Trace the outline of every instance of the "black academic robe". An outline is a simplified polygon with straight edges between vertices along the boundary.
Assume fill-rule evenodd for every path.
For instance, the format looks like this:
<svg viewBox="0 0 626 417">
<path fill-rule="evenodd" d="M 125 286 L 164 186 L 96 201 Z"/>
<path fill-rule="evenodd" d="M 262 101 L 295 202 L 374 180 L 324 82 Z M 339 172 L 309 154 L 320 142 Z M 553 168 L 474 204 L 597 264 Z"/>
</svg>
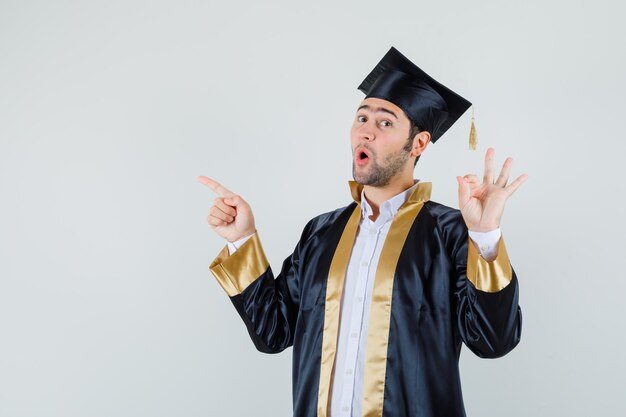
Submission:
<svg viewBox="0 0 626 417">
<path fill-rule="evenodd" d="M 363 391 L 363 416 L 406 417 L 465 417 L 458 365 L 462 342 L 479 357 L 494 358 L 504 355 L 518 344 L 521 334 L 521 311 L 518 305 L 518 281 L 509 261 L 503 238 L 499 242 L 497 258 L 489 263 L 483 260 L 470 240 L 460 211 L 429 200 L 431 184 L 421 182 L 394 218 L 382 250 L 375 278 L 367 343 Z M 286 258 L 276 277 L 269 266 L 257 232 L 231 256 L 226 246 L 211 264 L 210 270 L 227 293 L 244 322 L 257 349 L 267 353 L 276 353 L 293 346 L 293 410 L 296 417 L 329 417 L 331 386 L 339 323 L 341 293 L 346 269 L 361 216 L 360 197 L 362 186 L 350 180 L 354 203 L 311 219 L 306 225 L 292 254 Z"/>
</svg>

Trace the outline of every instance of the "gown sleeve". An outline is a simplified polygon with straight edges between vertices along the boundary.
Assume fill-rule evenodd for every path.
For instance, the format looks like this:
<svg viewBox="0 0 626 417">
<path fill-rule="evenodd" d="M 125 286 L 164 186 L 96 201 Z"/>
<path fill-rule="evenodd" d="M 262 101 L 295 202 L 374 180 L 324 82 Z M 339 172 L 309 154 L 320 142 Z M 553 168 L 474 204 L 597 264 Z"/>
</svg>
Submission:
<svg viewBox="0 0 626 417">
<path fill-rule="evenodd" d="M 294 329 L 298 317 L 300 292 L 299 288 L 300 262 L 303 243 L 306 239 L 307 225 L 293 253 L 284 260 L 280 273 L 275 278 L 266 257 L 257 232 L 233 253 L 229 256 L 228 245 L 224 247 L 210 265 L 209 269 L 231 300 L 242 319 L 255 346 L 260 351 L 266 353 L 279 353 L 293 344 Z"/>
<path fill-rule="evenodd" d="M 459 214 L 448 231 L 448 246 L 452 248 L 452 258 L 455 263 L 456 278 L 453 297 L 455 309 L 458 334 L 467 347 L 478 356 L 484 358 L 498 358 L 510 352 L 520 341 L 522 320 L 521 309 L 518 304 L 519 296 L 519 289 L 517 277 L 510 263 L 503 236 L 499 240 L 496 258 L 489 262 L 483 259 L 468 236 L 466 226 Z"/>
</svg>

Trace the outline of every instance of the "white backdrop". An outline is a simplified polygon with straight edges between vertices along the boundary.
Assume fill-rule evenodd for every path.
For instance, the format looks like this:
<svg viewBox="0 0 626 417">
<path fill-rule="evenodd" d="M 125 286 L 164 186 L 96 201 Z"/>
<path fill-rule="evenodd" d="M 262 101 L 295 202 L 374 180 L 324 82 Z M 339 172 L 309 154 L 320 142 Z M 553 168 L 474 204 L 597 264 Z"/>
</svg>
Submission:
<svg viewBox="0 0 626 417">
<path fill-rule="evenodd" d="M 208 265 L 224 244 L 205 222 L 214 194 L 195 180 L 197 175 L 211 176 L 250 201 L 267 255 L 275 272 L 294 247 L 306 222 L 317 214 L 350 204 L 351 157 L 348 131 L 362 94 L 356 88 L 392 44 L 427 72 L 474 103 L 480 150 L 468 152 L 469 112 L 437 143 L 430 146 L 416 167 L 415 178 L 433 182 L 433 200 L 457 207 L 456 175 L 482 171 L 485 148 L 495 146 L 497 167 L 508 154 L 515 158 L 512 177 L 526 171 L 530 177 L 508 202 L 502 227 L 512 261 L 520 280 L 524 322 L 521 345 L 503 359 L 483 361 L 464 349 L 460 361 L 468 416 L 624 416 L 626 407 L 620 397 L 626 384 L 624 360 L 624 217 L 624 104 L 626 67 L 624 9 L 618 2 L 594 1 L 323 2 L 107 1 L 0 1 L 0 416 L 288 416 L 291 410 L 291 351 L 267 356 L 255 350 L 235 309 L 209 272 Z"/>
</svg>

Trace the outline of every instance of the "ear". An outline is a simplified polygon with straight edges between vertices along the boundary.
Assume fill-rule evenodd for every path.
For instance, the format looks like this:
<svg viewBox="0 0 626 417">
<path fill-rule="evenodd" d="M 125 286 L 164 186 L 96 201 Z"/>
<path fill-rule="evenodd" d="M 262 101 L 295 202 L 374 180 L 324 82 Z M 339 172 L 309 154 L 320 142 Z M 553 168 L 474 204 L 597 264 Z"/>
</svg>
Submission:
<svg viewBox="0 0 626 417">
<path fill-rule="evenodd" d="M 415 136 L 413 140 L 413 147 L 411 151 L 411 156 L 416 157 L 422 154 L 430 142 L 431 134 L 427 131 L 422 131 Z"/>
</svg>

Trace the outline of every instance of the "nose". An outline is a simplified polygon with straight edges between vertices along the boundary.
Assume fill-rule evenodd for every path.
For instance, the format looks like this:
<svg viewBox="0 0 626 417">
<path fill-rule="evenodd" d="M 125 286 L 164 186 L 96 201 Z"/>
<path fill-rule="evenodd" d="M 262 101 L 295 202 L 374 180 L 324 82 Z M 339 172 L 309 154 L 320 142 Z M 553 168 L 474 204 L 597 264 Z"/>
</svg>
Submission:
<svg viewBox="0 0 626 417">
<path fill-rule="evenodd" d="M 364 140 L 371 141 L 375 139 L 375 134 L 373 129 L 372 126 L 368 120 L 367 122 L 362 124 L 357 130 L 357 134 L 358 138 Z"/>
</svg>

